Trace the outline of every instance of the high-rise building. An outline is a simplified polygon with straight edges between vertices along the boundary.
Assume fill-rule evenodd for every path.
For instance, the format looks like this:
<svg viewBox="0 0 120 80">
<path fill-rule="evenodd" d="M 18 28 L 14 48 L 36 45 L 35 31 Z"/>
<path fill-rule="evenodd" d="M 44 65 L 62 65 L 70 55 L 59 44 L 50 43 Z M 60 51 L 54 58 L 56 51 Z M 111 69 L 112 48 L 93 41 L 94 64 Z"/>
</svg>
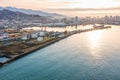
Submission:
<svg viewBox="0 0 120 80">
<path fill-rule="evenodd" d="M 74 20 L 74 24 L 77 26 L 79 22 L 78 21 L 78 16 L 76 16 Z"/>
</svg>

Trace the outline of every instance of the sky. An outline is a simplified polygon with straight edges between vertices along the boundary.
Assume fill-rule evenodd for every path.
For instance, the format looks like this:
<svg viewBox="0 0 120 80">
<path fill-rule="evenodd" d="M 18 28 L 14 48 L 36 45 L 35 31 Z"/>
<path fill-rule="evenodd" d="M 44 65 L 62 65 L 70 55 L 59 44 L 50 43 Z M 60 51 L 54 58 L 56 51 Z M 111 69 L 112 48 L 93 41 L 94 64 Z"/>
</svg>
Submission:
<svg viewBox="0 0 120 80">
<path fill-rule="evenodd" d="M 28 9 L 39 10 L 46 11 L 52 13 L 58 13 L 63 14 L 69 16 L 97 16 L 112 15 L 120 15 L 120 0 L 0 0 L 0 6 L 3 7 L 11 6 L 12 7 L 23 8 Z"/>
</svg>

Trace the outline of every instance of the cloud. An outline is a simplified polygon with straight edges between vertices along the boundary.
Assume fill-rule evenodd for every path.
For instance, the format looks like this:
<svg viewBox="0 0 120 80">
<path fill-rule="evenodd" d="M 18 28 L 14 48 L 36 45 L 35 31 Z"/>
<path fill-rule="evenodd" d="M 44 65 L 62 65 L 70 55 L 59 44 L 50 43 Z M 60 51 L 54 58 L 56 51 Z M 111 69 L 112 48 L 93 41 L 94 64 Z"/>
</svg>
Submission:
<svg viewBox="0 0 120 80">
<path fill-rule="evenodd" d="M 103 11 L 116 10 L 120 10 L 120 7 L 117 7 L 113 8 L 60 8 L 54 9 L 56 8 L 52 9 L 48 9 L 50 10 L 57 11 Z"/>
</svg>

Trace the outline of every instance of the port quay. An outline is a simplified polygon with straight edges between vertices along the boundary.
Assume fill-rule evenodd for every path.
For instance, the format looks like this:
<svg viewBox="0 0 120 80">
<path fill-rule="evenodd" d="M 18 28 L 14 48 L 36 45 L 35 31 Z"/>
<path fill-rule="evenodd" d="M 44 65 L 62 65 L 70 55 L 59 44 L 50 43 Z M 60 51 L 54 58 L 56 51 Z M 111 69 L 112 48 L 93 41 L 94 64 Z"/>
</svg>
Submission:
<svg viewBox="0 0 120 80">
<path fill-rule="evenodd" d="M 3 52 L 1 52 L 0 58 L 7 58 L 1 62 L 0 61 L 0 66 L 2 66 L 11 62 L 22 57 L 31 53 L 45 47 L 61 40 L 75 34 L 80 33 L 96 30 L 106 29 L 111 28 L 111 26 L 107 26 L 101 25 L 97 26 L 95 25 L 91 26 L 93 27 L 85 28 L 83 25 L 84 29 L 79 28 L 79 24 L 78 26 L 72 26 L 72 30 L 67 31 L 68 29 L 61 30 L 61 32 L 56 32 L 52 30 L 50 31 L 46 31 L 47 27 L 42 27 L 41 30 L 37 31 L 37 34 L 35 30 L 31 29 L 22 29 L 18 34 L 16 31 L 11 29 L 12 30 L 7 30 L 7 29 L 4 31 L 11 33 L 11 39 L 8 39 L 8 42 L 6 38 L 2 41 L 1 42 L 1 46 L 0 46 Z M 14 52 L 14 50 L 12 50 L 12 51 L 8 49 L 14 49 L 15 49 L 16 46 L 19 50 L 16 49 Z M 24 34 L 21 35 L 22 32 L 21 31 L 24 31 Z M 12 34 L 13 31 L 14 33 L 14 31 L 17 33 Z M 32 33 L 30 34 L 27 33 Z M 6 33 L 5 35 L 7 35 Z M 12 44 L 12 48 L 11 46 Z M 9 52 L 6 52 L 7 51 Z M 7 53 L 9 54 L 6 54 Z"/>
</svg>

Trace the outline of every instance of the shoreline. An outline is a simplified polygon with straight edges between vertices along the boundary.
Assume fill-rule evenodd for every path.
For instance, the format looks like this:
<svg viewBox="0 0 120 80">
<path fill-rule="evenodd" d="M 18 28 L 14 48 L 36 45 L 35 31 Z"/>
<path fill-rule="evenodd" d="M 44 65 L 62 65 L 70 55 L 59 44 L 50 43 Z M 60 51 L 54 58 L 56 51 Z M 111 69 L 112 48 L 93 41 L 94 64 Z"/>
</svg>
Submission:
<svg viewBox="0 0 120 80">
<path fill-rule="evenodd" d="M 93 28 L 89 29 L 81 30 L 74 31 L 68 34 L 63 37 L 56 38 L 51 40 L 45 41 L 45 43 L 35 46 L 25 49 L 24 49 L 23 53 L 22 53 L 19 55 L 17 55 L 11 58 L 4 62 L 0 62 L 0 67 L 1 67 L 13 61 L 25 56 L 31 53 L 41 49 L 55 43 L 61 40 L 73 35 L 79 33 L 87 32 L 92 31 L 106 29 L 111 28 L 109 25 L 108 27 L 98 28 Z"/>
</svg>

